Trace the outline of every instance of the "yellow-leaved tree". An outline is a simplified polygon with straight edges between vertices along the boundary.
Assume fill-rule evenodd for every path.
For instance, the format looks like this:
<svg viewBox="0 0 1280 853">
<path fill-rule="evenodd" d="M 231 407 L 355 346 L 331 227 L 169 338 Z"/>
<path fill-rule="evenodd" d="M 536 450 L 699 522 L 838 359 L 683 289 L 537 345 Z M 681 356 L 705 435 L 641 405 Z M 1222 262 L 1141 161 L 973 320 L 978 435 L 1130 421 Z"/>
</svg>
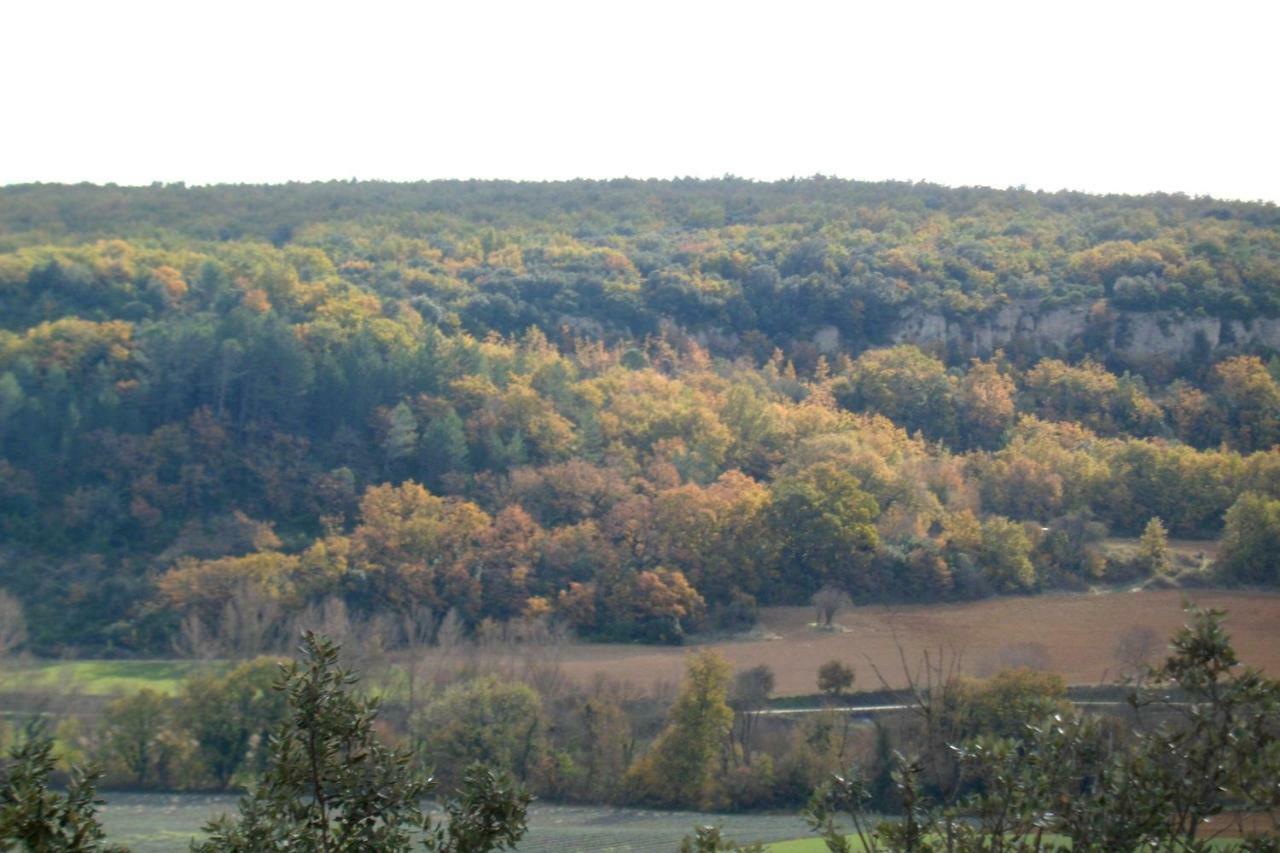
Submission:
<svg viewBox="0 0 1280 853">
<path fill-rule="evenodd" d="M 666 806 L 707 807 L 714 805 L 714 770 L 734 716 L 727 702 L 730 673 L 729 664 L 714 651 L 707 649 L 691 655 L 687 660 L 685 677 L 678 697 L 669 714 L 667 724 L 650 749 L 629 771 L 627 782 L 639 799 Z"/>
</svg>

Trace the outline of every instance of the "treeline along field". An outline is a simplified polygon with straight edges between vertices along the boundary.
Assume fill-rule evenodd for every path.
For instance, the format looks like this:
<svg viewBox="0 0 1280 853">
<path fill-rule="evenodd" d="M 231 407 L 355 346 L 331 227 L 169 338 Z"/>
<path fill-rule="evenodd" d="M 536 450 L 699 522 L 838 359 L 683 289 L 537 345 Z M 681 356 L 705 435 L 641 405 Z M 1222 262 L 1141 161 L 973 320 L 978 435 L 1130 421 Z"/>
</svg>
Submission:
<svg viewBox="0 0 1280 853">
<path fill-rule="evenodd" d="M 974 603 L 868 606 L 839 613 L 836 632 L 814 630 L 812 608 L 770 607 L 760 612 L 761 635 L 698 643 L 715 650 L 737 671 L 764 664 L 775 672 L 774 697 L 813 695 L 820 665 L 832 659 L 845 661 L 859 673 L 855 692 L 881 690 L 873 665 L 895 690 L 906 687 L 901 655 L 915 663 L 923 653 L 941 651 L 961 657 L 960 674 L 985 678 L 1003 669 L 1024 667 L 1054 673 L 1071 685 L 1105 685 L 1131 674 L 1135 663 L 1152 663 L 1164 653 L 1164 640 L 1185 618 L 1182 607 L 1186 600 L 1227 611 L 1234 642 L 1243 660 L 1269 674 L 1280 673 L 1280 594 L 1218 590 L 1149 590 L 1003 597 Z M 556 676 L 587 687 L 603 676 L 641 692 L 680 681 L 688 648 L 569 641 L 563 638 L 525 638 L 525 651 L 507 644 L 439 646 L 414 651 L 392 649 L 372 667 L 392 701 L 408 699 L 401 672 L 409 666 L 446 673 L 497 666 L 504 656 L 516 665 L 510 673 L 518 678 L 526 655 L 556 669 Z M 0 690 L 16 715 L 22 714 L 19 696 L 47 696 L 35 706 L 51 704 L 48 696 L 66 695 L 74 699 L 69 705 L 99 711 L 110 699 L 146 689 L 168 696 L 179 696 L 187 679 L 209 673 L 226 673 L 233 665 L 226 661 L 31 661 L 12 663 L 0 672 Z M 1125 641 L 1140 634 L 1151 639 L 1129 650 Z"/>
<path fill-rule="evenodd" d="M 282 648 L 300 623 L 377 620 L 388 645 L 434 640 L 448 613 L 461 632 L 544 619 L 596 640 L 678 642 L 690 631 L 736 631 L 753 623 L 759 605 L 802 605 L 824 588 L 862 603 L 950 601 L 1145 580 L 1275 585 L 1280 534 L 1280 392 L 1273 355 L 1280 340 L 1280 216 L 1274 206 L 1166 196 L 1128 198 L 812 180 L 765 184 L 741 181 L 375 184 L 137 188 L 37 185 L 0 188 L 0 609 L 4 646 L 53 655 L 241 657 Z M 1223 538 L 1218 558 L 1182 559 L 1167 536 Z M 1106 547 L 1108 533 L 1140 539 L 1124 552 Z"/>
</svg>

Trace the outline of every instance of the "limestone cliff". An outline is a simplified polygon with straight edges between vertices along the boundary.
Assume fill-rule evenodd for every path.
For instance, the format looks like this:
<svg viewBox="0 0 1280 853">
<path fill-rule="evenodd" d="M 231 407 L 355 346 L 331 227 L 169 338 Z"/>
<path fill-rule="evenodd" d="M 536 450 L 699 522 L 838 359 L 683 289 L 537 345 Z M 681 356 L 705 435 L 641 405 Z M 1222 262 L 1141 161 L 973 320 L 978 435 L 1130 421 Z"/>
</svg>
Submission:
<svg viewBox="0 0 1280 853">
<path fill-rule="evenodd" d="M 1087 339 L 1089 351 L 1109 351 L 1134 364 L 1179 360 L 1203 351 L 1216 356 L 1245 350 L 1280 349 L 1280 318 L 1254 318 L 1248 321 L 1191 315 L 1176 311 L 1137 312 L 1106 306 L 1080 305 L 1048 308 L 1037 302 L 1016 302 L 984 315 L 950 318 L 941 313 L 914 311 L 906 313 L 890 332 L 891 341 L 985 357 L 1000 348 L 1030 350 L 1044 357 L 1065 354 L 1077 343 Z"/>
</svg>

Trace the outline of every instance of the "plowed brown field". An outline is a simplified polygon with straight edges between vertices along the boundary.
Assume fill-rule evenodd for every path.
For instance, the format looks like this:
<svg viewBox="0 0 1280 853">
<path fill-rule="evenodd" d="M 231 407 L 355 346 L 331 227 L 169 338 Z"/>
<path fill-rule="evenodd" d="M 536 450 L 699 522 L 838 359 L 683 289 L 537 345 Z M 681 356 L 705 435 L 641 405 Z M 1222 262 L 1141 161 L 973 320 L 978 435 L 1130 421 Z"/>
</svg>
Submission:
<svg viewBox="0 0 1280 853">
<path fill-rule="evenodd" d="M 898 644 L 914 667 L 926 650 L 959 656 L 964 673 L 982 676 L 1010 664 L 1026 663 L 1061 674 L 1070 684 L 1106 683 L 1117 679 L 1123 666 L 1115 651 L 1124 631 L 1146 625 L 1160 638 L 1159 650 L 1172 632 L 1184 623 L 1183 599 L 1228 611 L 1227 627 L 1241 661 L 1280 676 L 1280 594 L 1232 590 L 1151 590 L 1135 592 L 1000 598 L 961 604 L 859 607 L 840 613 L 835 620 L 846 630 L 837 634 L 812 629 L 813 613 L 809 608 L 766 608 L 762 613 L 762 628 L 778 638 L 709 643 L 738 669 L 765 663 L 776 671 L 778 695 L 815 693 L 816 671 L 823 662 L 839 658 L 857 669 L 856 689 L 874 689 L 880 686 L 870 667 L 873 663 L 893 687 L 905 686 Z M 575 645 L 564 650 L 562 660 L 566 675 L 584 681 L 599 674 L 645 686 L 658 682 L 679 682 L 688 648 L 608 644 Z"/>
</svg>

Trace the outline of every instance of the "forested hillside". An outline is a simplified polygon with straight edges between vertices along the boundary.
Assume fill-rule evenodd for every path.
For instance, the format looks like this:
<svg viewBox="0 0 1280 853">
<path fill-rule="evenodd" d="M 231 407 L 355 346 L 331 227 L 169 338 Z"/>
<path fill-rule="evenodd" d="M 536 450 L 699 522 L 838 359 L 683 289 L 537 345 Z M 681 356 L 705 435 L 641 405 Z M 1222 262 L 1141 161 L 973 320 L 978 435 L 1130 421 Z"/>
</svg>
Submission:
<svg viewBox="0 0 1280 853">
<path fill-rule="evenodd" d="M 765 184 L 742 181 L 368 184 L 133 188 L 37 185 L 0 188 L 0 585 L 22 604 L 34 652 L 167 653 L 177 637 L 281 619 L 328 599 L 363 614 L 456 611 L 465 625 L 549 614 L 587 637 L 676 641 L 687 631 L 748 625 L 759 603 L 803 603 L 828 586 L 861 600 L 940 600 L 1117 581 L 1171 572 L 1164 536 L 1223 537 L 1218 582 L 1280 583 L 1280 367 L 1280 208 L 1173 196 L 1111 197 L 814 180 Z M 1098 544 L 1109 533 L 1143 537 L 1134 557 L 1110 559 Z"/>
</svg>

